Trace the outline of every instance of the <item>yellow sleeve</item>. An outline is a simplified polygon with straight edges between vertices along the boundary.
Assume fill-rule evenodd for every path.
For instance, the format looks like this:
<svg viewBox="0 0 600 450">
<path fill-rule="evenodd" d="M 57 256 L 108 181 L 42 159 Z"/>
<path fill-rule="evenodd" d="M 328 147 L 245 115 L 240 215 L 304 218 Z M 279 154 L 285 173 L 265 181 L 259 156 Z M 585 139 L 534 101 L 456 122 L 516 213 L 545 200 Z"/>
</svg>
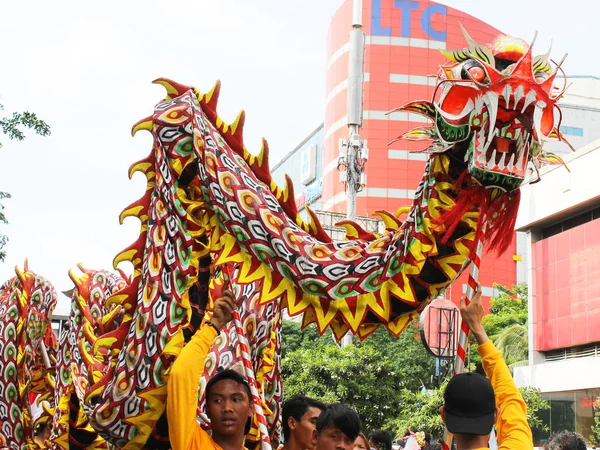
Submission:
<svg viewBox="0 0 600 450">
<path fill-rule="evenodd" d="M 533 448 L 533 442 L 531 430 L 527 422 L 525 402 L 517 388 L 501 353 L 492 342 L 488 341 L 478 347 L 478 351 L 482 358 L 483 366 L 487 376 L 491 383 L 495 393 L 497 406 L 500 410 L 500 414 L 496 422 L 499 450 L 505 449 L 518 450 L 528 450 Z"/>
<path fill-rule="evenodd" d="M 167 383 L 167 414 L 169 429 L 169 438 L 173 450 L 187 450 L 197 448 L 212 448 L 213 441 L 197 422 L 198 392 L 198 386 L 203 370 L 206 357 L 217 334 L 211 326 L 203 326 L 197 331 L 189 342 L 184 346 L 179 355 L 171 367 Z"/>
</svg>

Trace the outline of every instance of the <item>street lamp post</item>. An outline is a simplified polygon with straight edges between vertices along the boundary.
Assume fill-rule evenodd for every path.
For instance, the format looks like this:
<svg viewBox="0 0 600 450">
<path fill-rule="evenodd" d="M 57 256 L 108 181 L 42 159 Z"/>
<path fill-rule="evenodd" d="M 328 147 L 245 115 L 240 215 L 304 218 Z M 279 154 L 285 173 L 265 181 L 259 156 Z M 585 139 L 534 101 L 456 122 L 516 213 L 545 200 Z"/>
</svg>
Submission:
<svg viewBox="0 0 600 450">
<path fill-rule="evenodd" d="M 348 126 L 348 138 L 340 139 L 340 157 L 338 161 L 338 167 L 342 173 L 340 178 L 344 182 L 347 195 L 347 219 L 356 221 L 356 211 L 357 195 L 366 183 L 366 176 L 363 172 L 365 163 L 368 157 L 368 151 L 364 142 L 359 133 L 362 123 L 364 64 L 364 50 L 365 38 L 362 28 L 362 0 L 354 0 L 353 5 L 352 30 L 350 34 L 349 51 L 347 118 Z M 342 346 L 344 347 L 352 343 L 352 335 L 349 331 L 342 339 Z M 342 175 L 345 170 L 345 177 Z"/>
</svg>

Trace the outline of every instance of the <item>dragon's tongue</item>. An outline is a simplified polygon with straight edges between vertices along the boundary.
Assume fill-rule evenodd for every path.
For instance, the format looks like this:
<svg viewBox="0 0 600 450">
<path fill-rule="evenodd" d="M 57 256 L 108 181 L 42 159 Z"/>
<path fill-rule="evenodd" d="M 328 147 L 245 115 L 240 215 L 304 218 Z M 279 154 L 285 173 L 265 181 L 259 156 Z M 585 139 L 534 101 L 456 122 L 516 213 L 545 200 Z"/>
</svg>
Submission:
<svg viewBox="0 0 600 450">
<path fill-rule="evenodd" d="M 512 142 L 508 139 L 501 138 L 497 138 L 496 141 L 496 147 L 498 152 L 509 152 L 510 142 Z"/>
</svg>

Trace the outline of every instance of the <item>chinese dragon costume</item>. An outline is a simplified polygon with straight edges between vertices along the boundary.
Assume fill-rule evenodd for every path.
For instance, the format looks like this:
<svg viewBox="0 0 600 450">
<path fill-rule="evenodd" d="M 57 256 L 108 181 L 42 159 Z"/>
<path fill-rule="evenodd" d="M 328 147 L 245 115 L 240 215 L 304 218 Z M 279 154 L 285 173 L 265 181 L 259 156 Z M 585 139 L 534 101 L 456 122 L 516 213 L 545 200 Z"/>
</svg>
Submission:
<svg viewBox="0 0 600 450">
<path fill-rule="evenodd" d="M 536 171 L 542 164 L 563 164 L 560 158 L 541 149 L 544 141 L 551 139 L 565 140 L 559 131 L 560 111 L 556 104 L 564 90 L 554 86 L 561 64 L 553 68 L 548 54 L 533 58 L 532 46 L 519 39 L 501 35 L 488 45 L 479 45 L 465 32 L 468 48 L 442 52 L 449 61 L 441 67 L 432 101 L 414 101 L 400 108 L 433 122 L 404 133 L 398 139 L 425 141 L 429 157 L 412 206 L 394 213 L 378 212 L 387 229 L 382 235 L 373 235 L 351 222 L 341 222 L 347 231 L 346 241 L 332 241 L 310 209 L 308 222 L 299 216 L 290 179 L 282 190 L 270 177 L 267 141 L 257 156 L 248 152 L 243 141 L 244 112 L 228 125 L 216 114 L 220 83 L 207 93 L 162 78 L 155 81 L 166 88 L 167 97 L 156 105 L 153 114 L 134 125 L 133 133 L 143 130 L 151 132 L 155 143 L 149 156 L 131 166 L 130 175 L 141 171 L 148 181 L 144 196 L 125 209 L 120 218 L 138 217 L 142 224 L 139 238 L 115 258 L 115 266 L 129 260 L 135 269 L 130 280 L 103 272 L 83 271 L 83 277 L 71 276 L 76 283 L 69 335 L 62 338 L 57 364 L 56 407 L 52 440 L 54 448 L 67 448 L 69 443 L 133 449 L 169 447 L 165 408 L 166 384 L 171 363 L 211 309 L 211 301 L 227 281 L 234 290 L 240 306 L 241 324 L 233 325 L 217 339 L 207 361 L 202 386 L 217 367 L 243 364 L 238 344 L 247 340 L 261 405 L 248 441 L 269 448 L 265 429 L 272 435 L 277 427 L 282 388 L 279 375 L 280 323 L 283 308 L 292 316 L 302 315 L 303 325 L 315 323 L 321 333 L 330 328 L 338 339 L 349 331 L 363 339 L 382 325 L 396 336 L 471 263 L 477 233 L 484 229 L 489 248 L 504 251 L 512 240 L 519 200 L 519 188 L 530 166 Z"/>
<path fill-rule="evenodd" d="M 30 271 L 26 260 L 23 271 L 16 267 L 16 275 L 0 287 L 0 355 L 1 359 L 0 404 L 0 448 L 36 448 L 33 437 L 34 426 L 51 422 L 51 410 L 44 406 L 54 404 L 54 370 L 56 362 L 57 344 L 51 327 L 50 318 L 57 300 L 56 291 L 50 282 Z M 42 413 L 34 414 L 36 408 Z"/>
</svg>

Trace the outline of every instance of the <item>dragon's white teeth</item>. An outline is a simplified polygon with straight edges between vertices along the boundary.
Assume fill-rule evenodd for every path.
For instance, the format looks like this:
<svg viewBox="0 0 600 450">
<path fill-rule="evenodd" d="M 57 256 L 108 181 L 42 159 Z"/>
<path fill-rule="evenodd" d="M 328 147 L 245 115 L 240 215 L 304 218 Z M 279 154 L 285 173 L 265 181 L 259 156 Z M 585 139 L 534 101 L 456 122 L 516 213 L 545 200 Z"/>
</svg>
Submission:
<svg viewBox="0 0 600 450">
<path fill-rule="evenodd" d="M 505 168 L 505 163 L 506 153 L 502 153 L 502 154 L 498 163 L 498 167 L 502 169 Z"/>
<path fill-rule="evenodd" d="M 524 97 L 524 89 L 522 85 L 519 85 L 516 89 L 513 95 L 515 100 L 514 107 L 515 111 L 517 108 L 517 106 L 522 98 Z"/>
<path fill-rule="evenodd" d="M 493 168 L 495 165 L 497 151 L 494 149 L 491 154 L 491 156 L 488 164 L 488 168 Z"/>
<path fill-rule="evenodd" d="M 510 108 L 510 100 L 512 92 L 511 86 L 508 84 L 506 84 L 503 90 L 503 94 L 502 94 L 505 100 L 507 110 L 508 109 Z"/>
<path fill-rule="evenodd" d="M 478 160 L 478 162 L 484 166 L 487 165 L 487 161 L 486 159 L 485 152 L 481 146 L 479 149 Z"/>
<path fill-rule="evenodd" d="M 522 159 L 517 158 L 517 160 L 515 162 L 514 169 L 520 171 L 524 170 L 523 169 L 522 166 Z"/>
<path fill-rule="evenodd" d="M 529 92 L 525 98 L 524 105 L 521 111 L 521 113 L 524 113 L 528 106 L 536 100 L 536 94 L 534 90 L 529 91 Z"/>
<path fill-rule="evenodd" d="M 475 110 L 477 115 L 480 115 L 482 112 L 484 101 L 483 103 L 483 98 L 480 96 L 478 96 L 475 101 Z"/>
<path fill-rule="evenodd" d="M 543 137 L 547 137 L 541 132 L 541 125 L 543 113 L 546 106 L 546 103 L 542 101 L 538 101 L 535 106 L 534 111 L 533 121 L 538 141 L 542 142 L 541 141 Z"/>
<path fill-rule="evenodd" d="M 523 165 L 525 159 L 525 155 L 528 143 L 529 133 L 523 132 L 520 138 L 517 143 L 517 150 L 514 156 L 514 168 L 518 170 L 524 170 Z"/>
<path fill-rule="evenodd" d="M 478 133 L 478 139 L 480 144 L 482 144 L 484 143 L 485 133 L 483 128 L 480 128 L 479 132 Z"/>
<path fill-rule="evenodd" d="M 506 166 L 509 171 L 512 172 L 514 167 L 515 157 L 516 156 L 513 152 L 510 157 Z"/>
<path fill-rule="evenodd" d="M 498 94 L 491 91 L 488 91 L 483 98 L 483 99 L 488 111 L 489 130 L 488 137 L 488 141 L 485 147 L 488 147 L 494 137 L 495 128 L 497 115 L 498 103 Z"/>
</svg>

